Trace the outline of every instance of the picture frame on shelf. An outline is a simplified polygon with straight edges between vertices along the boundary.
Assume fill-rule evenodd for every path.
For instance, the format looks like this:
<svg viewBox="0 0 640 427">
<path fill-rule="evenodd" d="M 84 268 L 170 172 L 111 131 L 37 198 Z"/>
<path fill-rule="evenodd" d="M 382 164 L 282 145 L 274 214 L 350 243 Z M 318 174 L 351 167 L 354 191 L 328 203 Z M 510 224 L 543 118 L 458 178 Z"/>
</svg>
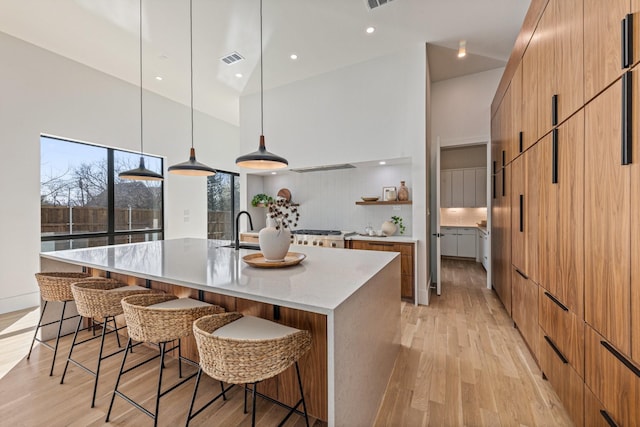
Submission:
<svg viewBox="0 0 640 427">
<path fill-rule="evenodd" d="M 383 187 L 383 195 L 382 199 L 385 201 L 396 201 L 397 199 L 397 191 L 395 186 L 390 186 L 388 187 Z"/>
</svg>

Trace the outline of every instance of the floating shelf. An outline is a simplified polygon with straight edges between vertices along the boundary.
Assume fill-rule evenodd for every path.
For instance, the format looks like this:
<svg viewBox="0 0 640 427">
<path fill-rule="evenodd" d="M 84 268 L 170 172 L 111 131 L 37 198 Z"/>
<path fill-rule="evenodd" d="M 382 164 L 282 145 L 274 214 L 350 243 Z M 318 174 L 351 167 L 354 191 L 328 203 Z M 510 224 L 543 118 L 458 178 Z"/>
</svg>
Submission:
<svg viewBox="0 0 640 427">
<path fill-rule="evenodd" d="M 267 205 L 268 204 L 260 203 L 255 206 L 256 207 L 267 207 Z M 297 203 L 290 203 L 289 206 L 292 207 L 296 207 L 301 206 Z"/>
<path fill-rule="evenodd" d="M 408 200 L 410 201 L 374 201 L 370 202 L 360 201 L 355 202 L 356 205 L 403 205 L 412 204 L 412 201 Z"/>
</svg>

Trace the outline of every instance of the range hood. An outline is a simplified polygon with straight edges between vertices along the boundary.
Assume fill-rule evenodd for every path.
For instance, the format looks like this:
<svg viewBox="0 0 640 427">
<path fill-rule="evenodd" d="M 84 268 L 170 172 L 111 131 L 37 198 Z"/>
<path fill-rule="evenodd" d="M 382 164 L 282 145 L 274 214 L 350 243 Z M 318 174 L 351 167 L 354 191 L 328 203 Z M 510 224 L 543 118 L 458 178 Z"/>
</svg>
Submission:
<svg viewBox="0 0 640 427">
<path fill-rule="evenodd" d="M 329 165 L 312 167 L 295 169 L 290 169 L 290 171 L 300 173 L 314 172 L 327 171 L 344 169 L 348 169 L 355 168 L 355 166 L 351 164 L 340 164 L 336 165 Z"/>
</svg>

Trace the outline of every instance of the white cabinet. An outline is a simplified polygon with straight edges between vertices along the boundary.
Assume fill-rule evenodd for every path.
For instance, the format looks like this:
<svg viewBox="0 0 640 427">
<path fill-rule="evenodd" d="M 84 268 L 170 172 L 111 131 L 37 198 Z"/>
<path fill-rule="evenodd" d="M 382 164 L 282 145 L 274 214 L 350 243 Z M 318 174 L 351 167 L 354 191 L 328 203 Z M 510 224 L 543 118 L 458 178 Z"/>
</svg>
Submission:
<svg viewBox="0 0 640 427">
<path fill-rule="evenodd" d="M 487 207 L 486 195 L 487 187 L 487 172 L 486 168 L 470 168 L 468 169 L 458 169 L 442 170 L 440 180 L 441 207 L 445 208 L 452 207 Z"/>
<path fill-rule="evenodd" d="M 488 237 L 487 231 L 482 229 L 478 229 L 478 246 L 477 244 L 478 251 L 478 255 L 475 261 L 482 263 L 483 267 L 488 271 L 489 257 L 490 253 Z"/>
<path fill-rule="evenodd" d="M 476 258 L 477 234 L 476 229 L 472 227 L 441 227 L 441 232 L 442 236 L 440 241 L 441 249 L 441 255 L 459 257 Z"/>
</svg>

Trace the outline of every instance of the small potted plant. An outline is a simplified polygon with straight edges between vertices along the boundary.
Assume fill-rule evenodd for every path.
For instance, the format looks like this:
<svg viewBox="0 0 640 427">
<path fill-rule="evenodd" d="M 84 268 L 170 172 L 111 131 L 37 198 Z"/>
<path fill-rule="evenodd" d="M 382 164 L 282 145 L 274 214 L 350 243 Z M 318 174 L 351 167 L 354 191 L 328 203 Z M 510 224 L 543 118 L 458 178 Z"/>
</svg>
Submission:
<svg viewBox="0 0 640 427">
<path fill-rule="evenodd" d="M 265 194 L 261 193 L 260 194 L 256 194 L 252 199 L 250 204 L 254 207 L 262 207 L 266 206 L 274 200 L 273 198 Z"/>
<path fill-rule="evenodd" d="M 391 219 L 394 224 L 399 228 L 401 236 L 405 232 L 406 228 L 403 224 L 403 218 L 398 216 L 392 216 Z"/>
<path fill-rule="evenodd" d="M 405 230 L 403 223 L 402 217 L 396 216 L 392 216 L 390 221 L 385 221 L 382 225 L 382 232 L 387 236 L 392 236 L 396 232 L 399 227 L 400 230 L 400 234 L 403 234 Z"/>
</svg>

